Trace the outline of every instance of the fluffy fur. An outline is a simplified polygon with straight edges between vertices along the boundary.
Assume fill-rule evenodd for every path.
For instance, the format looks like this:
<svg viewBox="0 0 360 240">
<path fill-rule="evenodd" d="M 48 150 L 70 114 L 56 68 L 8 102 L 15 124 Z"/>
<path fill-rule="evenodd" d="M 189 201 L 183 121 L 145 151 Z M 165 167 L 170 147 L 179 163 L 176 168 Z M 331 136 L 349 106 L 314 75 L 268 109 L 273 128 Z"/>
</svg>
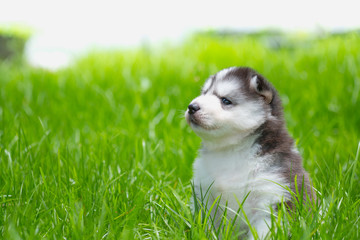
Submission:
<svg viewBox="0 0 360 240">
<path fill-rule="evenodd" d="M 288 186 L 295 192 L 294 179 L 297 175 L 299 190 L 305 184 L 307 195 L 311 195 L 308 175 L 302 166 L 301 157 L 294 146 L 293 140 L 289 135 L 285 126 L 280 98 L 273 86 L 262 76 L 250 68 L 234 67 L 223 70 L 212 76 L 205 82 L 200 96 L 194 99 L 190 104 L 185 115 L 188 123 L 194 131 L 202 140 L 202 147 L 193 165 L 194 171 L 193 183 L 196 197 L 200 198 L 208 191 L 205 201 L 209 201 L 207 205 L 211 206 L 216 197 L 221 196 L 219 204 L 221 210 L 216 213 L 212 211 L 212 216 L 217 224 L 225 206 L 231 209 L 228 215 L 232 219 L 239 208 L 239 203 L 246 199 L 242 207 L 252 225 L 260 237 L 266 236 L 270 222 L 269 206 L 275 208 L 278 203 L 285 201 L 291 206 L 290 194 L 283 186 Z M 243 225 L 239 219 L 239 226 Z M 249 238 L 253 237 L 249 231 Z"/>
</svg>

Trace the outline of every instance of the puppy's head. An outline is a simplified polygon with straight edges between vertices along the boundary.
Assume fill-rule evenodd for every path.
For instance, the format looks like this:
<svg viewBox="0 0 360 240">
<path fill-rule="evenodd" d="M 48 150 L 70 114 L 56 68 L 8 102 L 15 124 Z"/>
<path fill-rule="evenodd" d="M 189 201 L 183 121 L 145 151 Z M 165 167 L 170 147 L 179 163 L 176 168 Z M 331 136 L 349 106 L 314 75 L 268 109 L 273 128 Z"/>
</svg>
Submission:
<svg viewBox="0 0 360 240">
<path fill-rule="evenodd" d="M 265 78 L 250 68 L 236 67 L 232 67 L 221 71 L 207 79 L 201 91 L 201 95 L 194 99 L 189 105 L 185 115 L 187 121 L 197 135 L 204 139 L 210 139 L 223 138 L 229 136 L 241 134 L 249 134 L 261 126 L 267 119 L 272 117 L 271 113 L 272 109 L 271 104 L 276 93 L 274 89 Z"/>
</svg>

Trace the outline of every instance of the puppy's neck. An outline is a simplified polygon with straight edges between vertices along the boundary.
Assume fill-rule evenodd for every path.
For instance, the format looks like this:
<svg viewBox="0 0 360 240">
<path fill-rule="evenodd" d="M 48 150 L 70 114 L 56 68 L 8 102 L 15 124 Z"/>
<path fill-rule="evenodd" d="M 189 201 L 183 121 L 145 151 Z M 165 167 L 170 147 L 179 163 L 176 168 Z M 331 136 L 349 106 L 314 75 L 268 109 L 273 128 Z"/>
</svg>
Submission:
<svg viewBox="0 0 360 240">
<path fill-rule="evenodd" d="M 236 134 L 229 136 L 225 136 L 221 138 L 211 139 L 202 139 L 202 151 L 205 152 L 212 152 L 233 151 L 240 151 L 244 149 L 248 149 L 252 147 L 256 141 L 258 134 L 251 133 L 239 133 L 241 134 Z"/>
</svg>

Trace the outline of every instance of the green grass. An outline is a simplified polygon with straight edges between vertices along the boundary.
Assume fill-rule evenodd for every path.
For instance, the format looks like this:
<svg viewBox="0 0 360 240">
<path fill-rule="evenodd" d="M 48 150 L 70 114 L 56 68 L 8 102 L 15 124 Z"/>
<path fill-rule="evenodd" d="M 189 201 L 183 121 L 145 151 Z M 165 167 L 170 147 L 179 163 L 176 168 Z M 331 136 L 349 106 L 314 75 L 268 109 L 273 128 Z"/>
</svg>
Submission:
<svg viewBox="0 0 360 240">
<path fill-rule="evenodd" d="M 188 104 L 199 92 L 201 85 L 208 76 L 225 67 L 246 65 L 255 68 L 269 79 L 282 95 L 288 129 L 295 139 L 304 159 L 304 166 L 308 170 L 319 193 L 320 206 L 313 207 L 311 211 L 300 207 L 292 217 L 280 210 L 279 218 L 272 221 L 272 239 L 286 239 L 290 230 L 293 239 L 360 239 L 360 162 L 359 157 L 360 121 L 360 36 L 356 32 L 343 35 L 331 35 L 314 38 L 305 36 L 275 36 L 258 35 L 241 37 L 197 35 L 178 46 L 168 46 L 160 48 L 142 48 L 135 51 L 97 52 L 80 59 L 72 66 L 54 73 L 29 67 L 0 63 L 0 238 L 12 239 L 207 239 L 215 235 L 198 215 L 192 215 L 190 210 L 192 165 L 201 141 L 188 127 L 182 115 Z M 323 215 L 317 214 L 321 206 Z"/>
</svg>

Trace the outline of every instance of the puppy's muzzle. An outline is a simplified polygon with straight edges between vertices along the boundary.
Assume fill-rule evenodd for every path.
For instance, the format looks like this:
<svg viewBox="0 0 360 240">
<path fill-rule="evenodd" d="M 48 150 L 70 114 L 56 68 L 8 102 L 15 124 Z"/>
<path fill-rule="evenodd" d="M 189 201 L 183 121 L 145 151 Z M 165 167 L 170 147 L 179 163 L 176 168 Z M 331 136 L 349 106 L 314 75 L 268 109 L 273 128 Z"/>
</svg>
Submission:
<svg viewBox="0 0 360 240">
<path fill-rule="evenodd" d="M 190 115 L 191 113 L 191 115 L 198 111 L 199 109 L 200 111 L 200 109 L 199 105 L 195 103 L 191 103 L 188 107 L 188 111 Z"/>
</svg>

